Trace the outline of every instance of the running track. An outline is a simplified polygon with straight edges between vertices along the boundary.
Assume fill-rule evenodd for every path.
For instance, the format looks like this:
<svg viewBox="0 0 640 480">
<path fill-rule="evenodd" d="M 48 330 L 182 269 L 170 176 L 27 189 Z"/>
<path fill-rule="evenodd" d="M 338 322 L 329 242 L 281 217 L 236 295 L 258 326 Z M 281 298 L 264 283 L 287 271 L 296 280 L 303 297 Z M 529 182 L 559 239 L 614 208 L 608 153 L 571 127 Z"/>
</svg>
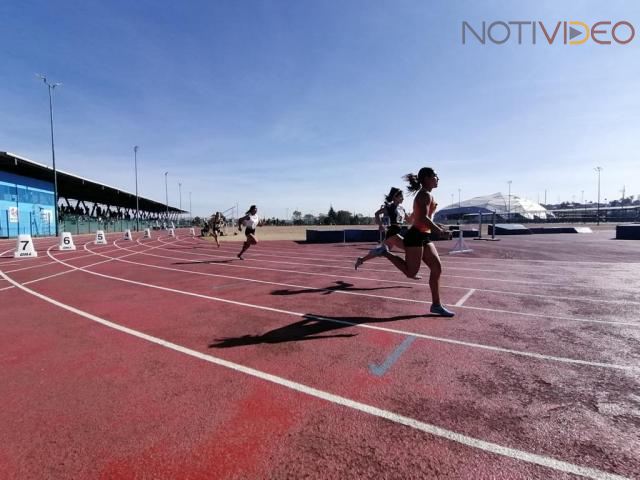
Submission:
<svg viewBox="0 0 640 480">
<path fill-rule="evenodd" d="M 13 260 L 14 241 L 0 241 L 0 351 L 2 408 L 0 412 L 0 478 L 203 478 L 640 478 L 640 245 L 610 240 L 611 233 L 504 239 L 497 243 L 469 242 L 476 252 L 465 256 L 446 256 L 452 242 L 438 242 L 444 264 L 442 297 L 458 314 L 453 320 L 427 316 L 429 296 L 425 281 L 405 279 L 384 259 L 369 261 L 356 273 L 351 265 L 370 245 L 303 245 L 292 242 L 263 242 L 247 252 L 245 262 L 235 259 L 238 243 L 223 243 L 221 249 L 180 232 L 178 238 L 125 241 L 111 234 L 108 246 L 95 246 L 89 236 L 76 237 L 77 252 L 59 252 L 53 239 L 36 239 L 39 258 Z"/>
</svg>

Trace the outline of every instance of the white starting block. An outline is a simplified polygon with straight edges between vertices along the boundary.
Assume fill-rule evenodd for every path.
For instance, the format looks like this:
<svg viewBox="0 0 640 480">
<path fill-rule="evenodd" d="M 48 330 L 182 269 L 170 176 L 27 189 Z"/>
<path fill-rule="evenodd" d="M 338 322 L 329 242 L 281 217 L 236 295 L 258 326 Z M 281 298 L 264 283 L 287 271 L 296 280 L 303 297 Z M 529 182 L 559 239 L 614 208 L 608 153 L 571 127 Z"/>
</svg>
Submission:
<svg viewBox="0 0 640 480">
<path fill-rule="evenodd" d="M 473 252 L 473 250 L 467 247 L 464 241 L 464 237 L 462 229 L 460 227 L 458 238 L 455 244 L 453 249 L 448 254 L 467 253 Z"/>
<path fill-rule="evenodd" d="M 125 240 L 129 240 L 129 241 L 133 240 L 132 237 L 131 231 L 130 229 L 126 229 L 124 233 L 124 235 L 123 239 Z"/>
<path fill-rule="evenodd" d="M 195 237 L 195 228 L 190 228 L 189 232 L 190 234 L 190 236 Z"/>
<path fill-rule="evenodd" d="M 175 232 L 174 228 L 170 228 L 168 234 L 169 237 L 175 237 Z"/>
<path fill-rule="evenodd" d="M 33 242 L 31 235 L 27 234 L 20 234 L 17 240 L 16 249 L 14 253 L 14 258 L 21 258 L 38 257 L 37 253 L 35 250 Z"/>
<path fill-rule="evenodd" d="M 107 245 L 107 242 L 106 237 L 103 230 L 97 230 L 96 232 L 96 236 L 94 244 L 99 245 Z"/>
<path fill-rule="evenodd" d="M 58 248 L 58 250 L 65 251 L 67 251 L 76 250 L 76 246 L 75 246 L 72 238 L 72 234 L 69 232 L 62 232 Z"/>
<path fill-rule="evenodd" d="M 151 238 L 151 230 L 148 228 L 144 230 L 144 237 L 142 238 Z"/>
</svg>

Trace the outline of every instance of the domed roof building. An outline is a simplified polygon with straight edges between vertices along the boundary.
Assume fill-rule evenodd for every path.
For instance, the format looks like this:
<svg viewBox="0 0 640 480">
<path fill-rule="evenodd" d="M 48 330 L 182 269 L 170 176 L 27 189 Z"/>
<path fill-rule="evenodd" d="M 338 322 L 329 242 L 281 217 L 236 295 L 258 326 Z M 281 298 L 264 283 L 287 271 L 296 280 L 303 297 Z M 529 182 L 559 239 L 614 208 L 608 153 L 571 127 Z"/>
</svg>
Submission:
<svg viewBox="0 0 640 480">
<path fill-rule="evenodd" d="M 500 192 L 488 195 L 476 197 L 457 203 L 450 205 L 436 211 L 434 219 L 437 222 L 444 222 L 454 220 L 459 220 L 466 216 L 474 214 L 483 214 L 483 219 L 489 214 L 496 213 L 498 219 L 503 220 L 508 218 L 511 220 L 545 220 L 553 216 L 552 212 L 547 211 L 543 206 L 537 203 L 515 195 L 508 196 Z"/>
</svg>

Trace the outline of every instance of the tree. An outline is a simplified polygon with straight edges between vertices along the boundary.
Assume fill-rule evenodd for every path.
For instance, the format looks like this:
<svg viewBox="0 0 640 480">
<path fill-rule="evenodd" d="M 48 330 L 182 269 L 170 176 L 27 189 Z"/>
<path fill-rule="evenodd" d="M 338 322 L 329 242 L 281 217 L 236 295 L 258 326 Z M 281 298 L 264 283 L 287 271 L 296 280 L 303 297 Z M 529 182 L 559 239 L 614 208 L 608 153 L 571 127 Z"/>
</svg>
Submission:
<svg viewBox="0 0 640 480">
<path fill-rule="evenodd" d="M 337 215 L 331 204 L 329 211 L 327 215 L 328 221 L 329 219 L 329 224 L 336 224 L 337 222 Z"/>
<path fill-rule="evenodd" d="M 307 225 L 311 225 L 315 224 L 316 220 L 316 218 L 311 214 L 305 214 L 303 218 L 303 223 Z"/>
<path fill-rule="evenodd" d="M 292 217 L 294 225 L 299 225 L 303 222 L 301 220 L 302 218 L 302 214 L 300 211 L 296 210 L 295 210 L 292 215 Z"/>
<path fill-rule="evenodd" d="M 195 225 L 200 225 L 202 221 L 200 217 L 198 216 L 197 216 L 192 219 L 192 224 Z"/>
<path fill-rule="evenodd" d="M 336 214 L 336 222 L 334 223 L 341 225 L 349 225 L 351 222 L 351 213 L 347 211 L 341 210 L 339 210 Z"/>
<path fill-rule="evenodd" d="M 358 214 L 356 213 L 351 217 L 350 222 L 353 225 L 357 225 L 364 224 L 362 214 Z"/>
</svg>

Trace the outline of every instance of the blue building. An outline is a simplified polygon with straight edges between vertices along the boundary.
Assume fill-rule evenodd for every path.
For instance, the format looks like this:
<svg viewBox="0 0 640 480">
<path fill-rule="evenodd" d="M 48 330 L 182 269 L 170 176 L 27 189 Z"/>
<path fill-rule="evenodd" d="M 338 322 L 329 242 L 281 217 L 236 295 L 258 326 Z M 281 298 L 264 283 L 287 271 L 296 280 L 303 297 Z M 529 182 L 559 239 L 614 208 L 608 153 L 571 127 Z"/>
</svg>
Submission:
<svg viewBox="0 0 640 480">
<path fill-rule="evenodd" d="M 34 236 L 55 235 L 56 227 L 54 196 L 54 183 L 5 172 L 0 170 L 0 237 L 14 237 L 20 234 L 30 234 Z"/>
<path fill-rule="evenodd" d="M 59 231 L 69 231 L 75 234 L 93 232 L 97 229 L 115 231 L 125 229 L 142 228 L 160 220 L 164 222 L 177 221 L 186 211 L 143 197 L 138 197 L 132 193 L 75 175 L 61 170 L 57 169 L 58 199 L 58 219 L 55 213 L 54 188 L 54 174 L 52 168 L 12 153 L 0 151 L 0 238 L 15 237 L 19 234 L 29 234 L 33 236 L 51 236 L 56 234 L 56 221 Z"/>
</svg>

